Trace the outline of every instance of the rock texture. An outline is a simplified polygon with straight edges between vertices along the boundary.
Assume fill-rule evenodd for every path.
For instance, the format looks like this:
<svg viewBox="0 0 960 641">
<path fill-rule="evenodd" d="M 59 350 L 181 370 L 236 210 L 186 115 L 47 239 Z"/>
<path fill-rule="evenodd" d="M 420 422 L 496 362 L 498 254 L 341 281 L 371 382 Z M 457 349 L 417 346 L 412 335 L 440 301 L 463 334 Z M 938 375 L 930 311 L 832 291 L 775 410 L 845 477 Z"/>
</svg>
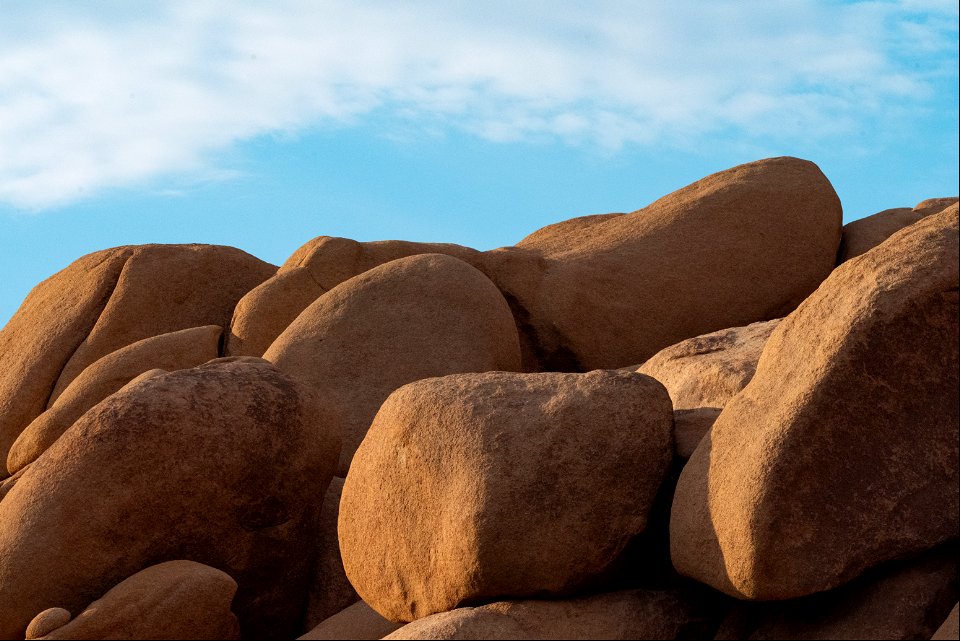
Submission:
<svg viewBox="0 0 960 641">
<path fill-rule="evenodd" d="M 44 639 L 240 639 L 240 631 L 236 616 L 230 610 L 231 602 L 237 590 L 237 584 L 228 574 L 205 565 L 185 560 L 175 560 L 148 567 L 121 582 L 91 604 L 72 621 L 47 633 Z"/>
<path fill-rule="evenodd" d="M 126 248 L 115 248 L 87 255 L 41 283 L 32 290 L 11 320 L 0 332 L 0 461 L 5 461 L 10 447 L 24 428 L 43 411 L 62 369 L 96 322 L 108 300 L 130 251 Z M 4 468 L 0 465 L 0 475 L 4 475 Z"/>
<path fill-rule="evenodd" d="M 958 202 L 957 197 L 928 199 L 919 203 L 913 208 L 899 208 L 889 209 L 851 222 L 843 227 L 842 241 L 838 256 L 838 262 L 840 263 L 862 254 L 877 246 L 895 233 L 929 215 L 935 214 Z"/>
<path fill-rule="evenodd" d="M 698 614 L 673 593 L 632 590 L 569 600 L 547 601 L 528 600 L 499 602 L 473 608 L 467 607 L 433 615 L 410 623 L 384 638 L 392 639 L 662 639 L 703 638 L 708 628 Z"/>
<path fill-rule="evenodd" d="M 338 437 L 324 418 L 323 409 L 299 383 L 259 359 L 219 359 L 199 367 L 150 378 L 113 395 L 86 413 L 28 468 L 0 504 L 0 639 L 21 636 L 33 615 L 54 604 L 74 613 L 118 582 L 151 564 L 186 558 L 224 570 L 240 584 L 234 607 L 246 635 L 262 638 L 294 637 L 302 614 L 312 560 L 309 553 L 315 538 L 315 496 L 324 492 L 338 456 Z"/>
<path fill-rule="evenodd" d="M 361 597 L 378 612 L 392 621 L 408 621 L 470 603 L 512 596 L 565 594 L 607 571 L 632 537 L 644 530 L 651 505 L 672 458 L 672 412 L 666 390 L 653 379 L 639 374 L 598 371 L 585 374 L 518 374 L 501 372 L 455 375 L 420 381 L 400 388 L 385 401 L 358 451 L 344 488 L 339 521 L 340 546 L 347 575 Z"/>
<path fill-rule="evenodd" d="M 337 527 L 340 501 L 344 482 L 342 478 L 334 477 L 331 481 L 324 496 L 317 529 L 317 559 L 309 596 L 304 628 L 310 631 L 329 618 L 346 609 L 360 599 L 347 577 L 344 569 L 339 546 Z"/>
<path fill-rule="evenodd" d="M 27 627 L 25 639 L 36 639 L 45 637 L 47 634 L 66 624 L 71 618 L 71 614 L 66 610 L 62 608 L 49 608 L 36 616 Z"/>
<path fill-rule="evenodd" d="M 381 639 L 402 626 L 387 620 L 361 600 L 313 627 L 310 631 L 299 638 L 301 640 L 368 640 Z"/>
<path fill-rule="evenodd" d="M 486 253 L 484 269 L 504 292 L 528 340 L 525 367 L 568 371 L 620 367 L 642 362 L 665 347 L 695 335 L 784 316 L 816 288 L 834 267 L 840 238 L 841 206 L 832 186 L 813 163 L 793 158 L 772 158 L 740 166 L 709 176 L 630 214 L 594 217 L 547 227 L 522 240 L 517 246 Z"/>
<path fill-rule="evenodd" d="M 345 476 L 354 453 L 381 404 L 394 389 L 414 380 L 454 373 L 520 369 L 517 330 L 508 307 L 498 290 L 482 273 L 462 261 L 446 255 L 424 254 L 389 262 L 342 283 L 312 303 L 276 340 L 263 356 L 277 367 L 309 384 L 325 402 L 340 427 L 344 442 L 337 474 Z"/>
<path fill-rule="evenodd" d="M 960 614 L 960 604 L 956 604 L 946 619 L 937 630 L 931 638 L 934 641 L 951 641 L 958 638 L 958 631 L 960 631 L 960 617 L 957 616 Z"/>
<path fill-rule="evenodd" d="M 208 325 L 228 326 L 235 306 L 242 296 L 275 273 L 277 268 L 231 246 L 195 245 L 141 245 L 128 248 L 129 254 L 110 297 L 86 338 L 78 345 L 61 372 L 51 396 L 49 406 L 86 367 L 106 355 L 141 339 L 193 327 Z"/>
<path fill-rule="evenodd" d="M 316 299 L 342 282 L 387 262 L 414 255 L 433 253 L 450 255 L 477 266 L 481 254 L 475 250 L 452 244 L 391 241 L 359 242 L 343 238 L 321 236 L 310 241 L 298 249 L 280 268 L 276 275 L 252 290 L 239 301 L 231 325 L 231 330 L 226 349 L 227 355 L 244 355 L 261 356 L 290 323 Z"/>
<path fill-rule="evenodd" d="M 887 560 L 914 554 L 958 535 L 958 439 L 958 211 L 956 205 L 908 227 L 869 252 L 838 267 L 827 281 L 773 331 L 751 383 L 727 405 L 684 469 L 675 493 L 671 522 L 671 552 L 677 570 L 730 594 L 745 599 L 788 599 L 830 589 Z"/>
<path fill-rule="evenodd" d="M 213 325 L 188 329 L 143 339 L 105 356 L 88 367 L 66 388 L 49 409 L 36 418 L 20 435 L 11 448 L 7 460 L 7 469 L 11 475 L 34 460 L 86 411 L 145 371 L 153 369 L 175 370 L 193 367 L 218 357 L 219 341 L 224 330 L 219 326 Z"/>
</svg>

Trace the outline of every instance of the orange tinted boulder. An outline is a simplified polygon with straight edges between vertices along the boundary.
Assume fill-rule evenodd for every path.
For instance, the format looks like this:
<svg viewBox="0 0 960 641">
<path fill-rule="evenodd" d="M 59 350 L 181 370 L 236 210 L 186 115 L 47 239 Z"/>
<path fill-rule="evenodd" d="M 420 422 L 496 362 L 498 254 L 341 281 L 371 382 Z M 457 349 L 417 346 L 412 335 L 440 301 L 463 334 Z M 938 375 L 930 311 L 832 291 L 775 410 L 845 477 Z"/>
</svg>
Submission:
<svg viewBox="0 0 960 641">
<path fill-rule="evenodd" d="M 475 265 L 479 262 L 480 253 L 475 250 L 451 244 L 392 241 L 359 242 L 343 238 L 322 236 L 313 239 L 298 249 L 280 268 L 276 275 L 252 290 L 240 300 L 234 314 L 226 350 L 227 355 L 262 355 L 270 345 L 301 312 L 320 296 L 342 282 L 382 264 L 400 258 L 427 253 L 448 254 Z"/>
<path fill-rule="evenodd" d="M 958 203 L 958 197 L 943 197 L 926 199 L 914 206 L 913 210 L 924 216 L 939 213 L 952 205 Z"/>
<path fill-rule="evenodd" d="M 499 372 L 454 375 L 419 381 L 400 388 L 385 401 L 357 453 L 344 487 L 339 520 L 340 547 L 347 576 L 365 602 L 391 621 L 408 621 L 473 602 L 516 596 L 567 594 L 611 569 L 631 538 L 645 530 L 648 514 L 672 458 L 671 407 L 665 389 L 653 379 L 639 374 L 597 371 L 586 374 L 522 374 Z"/>
<path fill-rule="evenodd" d="M 230 610 L 232 600 L 237 590 L 237 583 L 224 572 L 202 564 L 185 560 L 175 560 L 154 565 L 138 572 L 112 588 L 72 620 L 41 637 L 48 639 L 240 639 L 237 617 Z"/>
<path fill-rule="evenodd" d="M 331 481 L 324 496 L 317 531 L 317 558 L 307 606 L 304 629 L 311 630 L 327 619 L 346 609 L 361 599 L 346 576 L 340 552 L 337 528 L 340 501 L 344 482 L 342 478 L 334 477 Z"/>
<path fill-rule="evenodd" d="M 76 613 L 111 587 L 145 567 L 163 561 L 187 558 L 224 570 L 240 584 L 234 608 L 247 635 L 270 638 L 296 635 L 305 602 L 315 533 L 316 496 L 322 494 L 332 474 L 338 454 L 338 437 L 324 418 L 324 410 L 300 384 L 260 359 L 219 359 L 199 367 L 148 378 L 115 393 L 87 412 L 29 467 L 0 504 L 0 639 L 21 636 L 34 614 L 54 605 Z"/>
<path fill-rule="evenodd" d="M 533 600 L 499 602 L 477 607 L 464 607 L 426 617 L 410 623 L 384 638 L 389 639 L 659 639 L 707 638 L 709 627 L 698 612 L 673 593 L 642 590 L 629 590 L 573 599 L 549 601 Z"/>
<path fill-rule="evenodd" d="M 315 389 L 336 418 L 344 440 L 337 474 L 345 476 L 353 455 L 381 404 L 393 390 L 411 381 L 452 373 L 519 369 L 520 361 L 516 326 L 505 301 L 493 284 L 480 271 L 453 257 L 437 254 L 423 254 L 386 263 L 340 284 L 310 305 L 276 340 L 263 356 L 282 370 L 302 380 Z"/>
<path fill-rule="evenodd" d="M 299 638 L 301 640 L 368 640 L 381 639 L 402 626 L 387 620 L 361 600 L 314 626 L 310 631 Z"/>
<path fill-rule="evenodd" d="M 680 572 L 737 597 L 748 599 L 790 599 L 837 587 L 879 563 L 917 553 L 957 536 L 960 496 L 958 466 L 958 218 L 956 205 L 902 230 L 876 248 L 839 266 L 823 285 L 777 327 L 767 343 L 751 383 L 727 405 L 682 472 L 674 499 L 670 528 L 672 560 Z"/>
<path fill-rule="evenodd" d="M 574 225 L 563 223 L 538 230 L 515 247 L 486 253 L 484 269 L 505 293 L 534 348 L 537 364 L 525 363 L 525 368 L 580 370 L 621 367 L 646 360 L 661 349 L 692 336 L 783 316 L 808 296 L 833 269 L 840 239 L 841 207 L 835 191 L 815 164 L 794 158 L 772 158 L 735 167 L 703 179 L 630 214 L 588 218 Z"/>
<path fill-rule="evenodd" d="M 142 245 L 129 248 L 130 253 L 110 298 L 89 334 L 72 355 L 60 375 L 50 400 L 48 407 L 85 368 L 100 358 L 125 346 L 145 338 L 193 327 L 208 325 L 228 326 L 235 306 L 242 296 L 276 272 L 277 268 L 231 246 L 195 245 Z"/>
<path fill-rule="evenodd" d="M 107 302 L 130 252 L 129 248 L 122 247 L 89 254 L 36 286 L 29 294 L 13 317 L 0 332 L 0 461 L 5 461 L 9 448 L 23 429 L 44 410 L 62 369 L 93 327 Z M 0 476 L 5 476 L 4 466 L 0 466 Z"/>
<path fill-rule="evenodd" d="M 960 604 L 957 604 L 931 638 L 934 641 L 949 641 L 958 638 L 958 631 L 960 631 Z"/>
<path fill-rule="evenodd" d="M 951 205 L 957 203 L 958 199 L 954 198 L 935 198 L 922 201 L 913 208 L 899 208 L 889 209 L 851 222 L 844 226 L 842 239 L 838 257 L 839 263 L 864 253 L 875 247 L 897 232 L 929 215 L 939 213 Z"/>
<path fill-rule="evenodd" d="M 44 638 L 46 635 L 69 622 L 71 615 L 68 611 L 62 608 L 50 608 L 38 614 L 30 623 L 27 628 L 25 638 L 28 639 Z"/>
<path fill-rule="evenodd" d="M 87 410 L 144 372 L 153 369 L 175 370 L 193 367 L 218 357 L 219 341 L 223 331 L 220 326 L 203 326 L 143 339 L 105 356 L 88 367 L 66 388 L 49 409 L 36 418 L 20 435 L 11 448 L 7 461 L 7 468 L 11 475 L 35 459 L 48 447 Z"/>
</svg>

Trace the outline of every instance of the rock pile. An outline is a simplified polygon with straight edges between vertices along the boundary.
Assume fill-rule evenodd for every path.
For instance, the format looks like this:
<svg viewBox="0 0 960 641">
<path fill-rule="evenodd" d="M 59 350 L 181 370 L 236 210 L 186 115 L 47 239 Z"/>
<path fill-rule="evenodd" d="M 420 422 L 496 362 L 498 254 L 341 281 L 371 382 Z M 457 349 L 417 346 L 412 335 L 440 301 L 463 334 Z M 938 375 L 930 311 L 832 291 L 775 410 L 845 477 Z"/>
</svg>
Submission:
<svg viewBox="0 0 960 641">
<path fill-rule="evenodd" d="M 469 638 L 955 638 L 960 544 L 958 283 L 960 279 L 957 198 L 937 198 L 842 225 L 839 198 L 816 164 L 776 157 L 716 173 L 632 213 L 577 218 L 539 229 L 516 245 L 485 252 L 453 245 L 316 237 L 277 268 L 233 248 L 197 245 L 120 247 L 85 256 L 36 287 L 0 334 L 0 597 L 0 638 L 452 639 Z"/>
</svg>

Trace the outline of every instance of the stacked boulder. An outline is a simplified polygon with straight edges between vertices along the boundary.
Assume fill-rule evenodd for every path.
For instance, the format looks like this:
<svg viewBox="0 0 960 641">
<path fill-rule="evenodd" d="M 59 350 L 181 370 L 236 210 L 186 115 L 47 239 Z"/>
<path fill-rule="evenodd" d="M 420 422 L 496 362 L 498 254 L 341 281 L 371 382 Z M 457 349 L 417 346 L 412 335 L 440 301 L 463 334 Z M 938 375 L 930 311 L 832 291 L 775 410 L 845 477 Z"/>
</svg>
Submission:
<svg viewBox="0 0 960 641">
<path fill-rule="evenodd" d="M 86 256 L 36 287 L 0 335 L 0 573 L 0 638 L 248 638 L 361 639 L 558 638 L 949 638 L 956 626 L 960 496 L 958 466 L 958 207 L 956 199 L 933 199 L 841 226 L 840 200 L 815 164 L 793 158 L 772 158 L 716 173 L 633 213 L 579 217 L 538 230 L 514 246 L 483 252 L 455 245 L 317 237 L 300 248 L 278 269 L 232 248 L 196 245 L 121 247 Z"/>
</svg>

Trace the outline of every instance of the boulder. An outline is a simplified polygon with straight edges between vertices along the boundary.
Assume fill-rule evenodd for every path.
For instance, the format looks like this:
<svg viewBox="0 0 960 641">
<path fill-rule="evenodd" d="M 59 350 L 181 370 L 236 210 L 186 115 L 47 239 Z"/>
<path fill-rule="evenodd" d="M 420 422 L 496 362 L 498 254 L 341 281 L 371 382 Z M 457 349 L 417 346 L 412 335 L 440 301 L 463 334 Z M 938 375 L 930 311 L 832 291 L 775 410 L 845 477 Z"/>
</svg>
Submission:
<svg viewBox="0 0 960 641">
<path fill-rule="evenodd" d="M 958 202 L 960 198 L 955 197 L 948 197 L 932 198 L 924 200 L 914 206 L 913 210 L 924 216 L 938 213 Z"/>
<path fill-rule="evenodd" d="M 960 604 L 956 604 L 947 617 L 931 638 L 934 641 L 951 641 L 958 638 L 958 631 L 960 631 Z"/>
<path fill-rule="evenodd" d="M 324 496 L 317 529 L 317 557 L 313 581 L 311 585 L 305 620 L 304 629 L 311 630 L 326 620 L 349 607 L 360 599 L 347 577 L 344 570 L 340 552 L 337 528 L 340 501 L 344 482 L 342 478 L 334 477 L 331 481 Z"/>
<path fill-rule="evenodd" d="M 344 282 L 314 301 L 273 343 L 263 356 L 280 369 L 302 380 L 316 390 L 336 419 L 344 440 L 337 474 L 345 476 L 355 451 L 381 404 L 393 390 L 414 380 L 454 373 L 520 369 L 520 358 L 516 326 L 505 301 L 493 284 L 480 271 L 453 257 L 437 254 L 423 254 L 386 263 Z"/>
<path fill-rule="evenodd" d="M 223 246 L 194 244 L 190 245 L 142 245 L 128 248 L 130 254 L 124 265 L 109 300 L 84 341 L 79 344 L 60 374 L 48 404 L 48 408 L 74 379 L 89 365 L 110 353 L 142 339 L 183 329 L 207 325 L 228 326 L 235 306 L 242 296 L 275 273 L 277 268 L 235 248 Z"/>
<path fill-rule="evenodd" d="M 821 287 L 775 329 L 764 350 L 753 379 L 724 409 L 683 470 L 674 499 L 670 528 L 672 562 L 681 573 L 742 599 L 790 599 L 837 587 L 884 561 L 913 555 L 958 535 L 959 499 L 958 453 L 958 211 L 955 205 L 902 230 L 874 249 L 839 266 Z"/>
<path fill-rule="evenodd" d="M 0 461 L 5 461 L 10 447 L 23 429 L 43 411 L 62 369 L 93 327 L 107 302 L 130 252 L 129 248 L 124 247 L 97 252 L 83 257 L 41 283 L 32 290 L 13 317 L 0 332 Z M 0 465 L 0 477 L 6 476 L 5 466 Z"/>
<path fill-rule="evenodd" d="M 384 618 L 362 601 L 359 601 L 321 622 L 298 639 L 303 640 L 371 640 L 380 639 L 401 627 L 401 624 L 394 623 Z"/>
<path fill-rule="evenodd" d="M 71 618 L 71 614 L 66 610 L 62 608 L 48 608 L 36 616 L 27 627 L 25 639 L 36 639 L 45 637 L 47 634 L 66 624 Z"/>
<path fill-rule="evenodd" d="M 382 264 L 397 259 L 420 254 L 433 253 L 450 255 L 477 266 L 480 261 L 480 253 L 473 249 L 451 244 L 392 241 L 359 242 L 343 238 L 322 236 L 313 239 L 298 249 L 280 268 L 276 275 L 253 289 L 239 301 L 234 314 L 226 347 L 226 354 L 261 356 L 281 333 L 316 299 L 342 282 Z"/>
<path fill-rule="evenodd" d="M 680 459 L 688 460 L 704 437 L 709 433 L 721 412 L 721 408 L 707 407 L 699 407 L 701 408 L 674 410 L 674 431 L 675 453 Z"/>
<path fill-rule="evenodd" d="M 948 545 L 926 553 L 915 559 L 889 563 L 873 569 L 851 582 L 834 590 L 790 601 L 758 603 L 745 602 L 734 609 L 717 632 L 716 639 L 824 639 L 929 639 L 952 606 L 957 596 L 957 550 L 955 545 Z"/>
<path fill-rule="evenodd" d="M 304 609 L 315 538 L 316 496 L 323 493 L 335 467 L 339 444 L 322 407 L 305 387 L 261 359 L 218 359 L 199 367 L 145 379 L 114 394 L 87 412 L 27 468 L 0 504 L 0 639 L 21 636 L 33 615 L 54 605 L 76 613 L 111 587 L 149 565 L 184 558 L 222 569 L 240 585 L 234 606 L 245 634 L 257 638 L 295 637 Z"/>
<path fill-rule="evenodd" d="M 340 547 L 347 576 L 363 600 L 390 621 L 408 621 L 471 603 L 514 597 L 570 594 L 609 572 L 631 539 L 645 529 L 649 512 L 672 458 L 672 410 L 664 387 L 644 374 L 597 371 L 586 374 L 523 374 L 500 372 L 455 375 L 418 381 L 398 389 L 383 404 L 358 452 L 344 486 L 339 519 Z"/>
<path fill-rule="evenodd" d="M 550 601 L 537 600 L 505 601 L 477 607 L 466 607 L 432 615 L 410 623 L 384 638 L 389 639 L 664 639 L 687 639 L 706 638 L 710 626 L 697 612 L 673 593 L 642 590 L 629 590 L 573 599 Z"/>
<path fill-rule="evenodd" d="M 913 208 L 900 208 L 888 209 L 851 222 L 844 226 L 838 258 L 838 263 L 842 263 L 875 247 L 897 232 L 929 215 L 935 214 L 958 202 L 957 197 L 951 198 L 935 198 L 922 201 Z"/>
<path fill-rule="evenodd" d="M 743 165 L 709 176 L 630 214 L 591 217 L 545 227 L 516 245 L 484 254 L 484 270 L 502 290 L 527 338 L 525 369 L 580 370 L 621 367 L 644 361 L 660 350 L 683 339 L 722 329 L 780 317 L 794 309 L 833 269 L 840 239 L 841 207 L 835 191 L 815 164 L 794 158 L 772 158 Z"/>
<path fill-rule="evenodd" d="M 218 357 L 219 341 L 223 331 L 220 326 L 211 325 L 183 330 L 144 339 L 131 344 L 103 357 L 88 367 L 72 382 L 49 408 L 30 423 L 13 444 L 7 458 L 7 470 L 12 474 L 34 460 L 86 411 L 145 371 L 153 369 L 177 370 L 193 367 Z"/>
<path fill-rule="evenodd" d="M 237 583 L 223 571 L 192 561 L 174 560 L 151 566 L 122 581 L 91 604 L 73 620 L 51 630 L 42 639 L 240 639 L 237 617 L 230 610 L 232 600 L 237 590 Z"/>
</svg>

